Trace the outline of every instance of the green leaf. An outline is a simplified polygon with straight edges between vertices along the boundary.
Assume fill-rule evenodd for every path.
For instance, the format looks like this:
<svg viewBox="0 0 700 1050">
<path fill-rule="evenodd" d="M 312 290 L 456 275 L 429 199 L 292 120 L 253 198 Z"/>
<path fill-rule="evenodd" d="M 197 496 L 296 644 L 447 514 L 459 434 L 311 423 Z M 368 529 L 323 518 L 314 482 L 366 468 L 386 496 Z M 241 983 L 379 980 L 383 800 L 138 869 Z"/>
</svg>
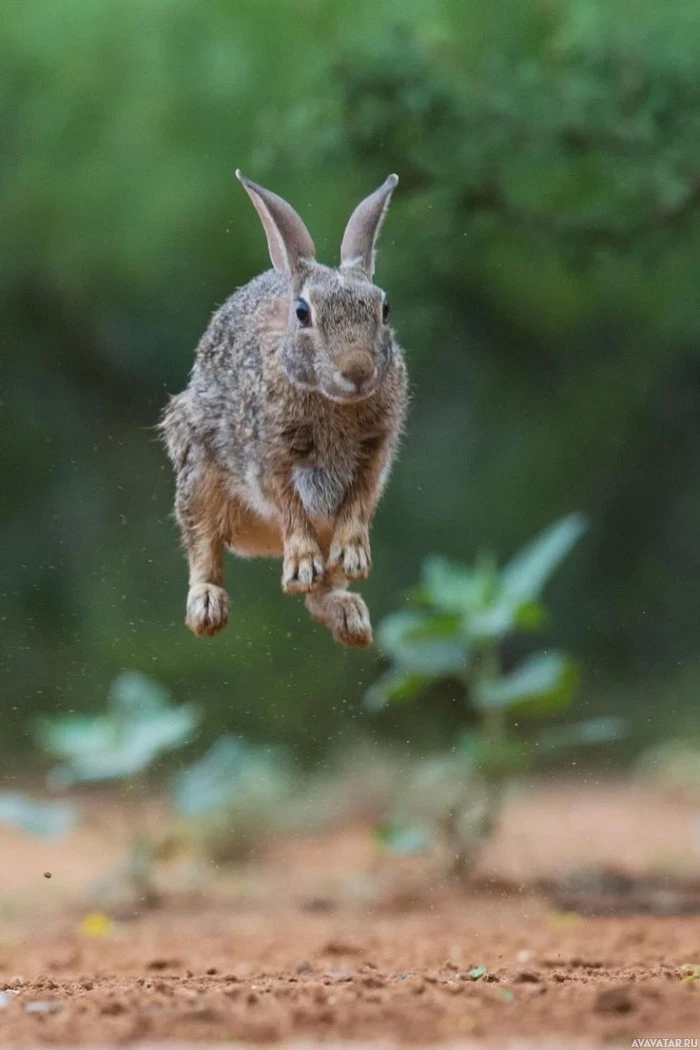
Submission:
<svg viewBox="0 0 700 1050">
<path fill-rule="evenodd" d="M 111 689 L 107 714 L 91 717 L 75 717 L 44 720 L 37 727 L 38 738 L 44 748 L 64 760 L 65 764 L 52 771 L 50 776 L 55 784 L 66 787 L 79 782 L 94 782 L 121 779 L 141 773 L 163 752 L 179 748 L 188 742 L 199 721 L 199 713 L 190 705 L 170 706 L 168 693 L 162 686 L 139 674 L 129 672 L 115 680 Z"/>
<path fill-rule="evenodd" d="M 139 754 L 143 757 L 143 768 L 161 753 L 179 748 L 189 742 L 200 721 L 200 716 L 196 709 L 189 705 L 181 705 L 177 707 L 171 707 L 159 712 L 144 712 L 143 716 L 132 723 L 125 733 L 124 742 L 135 756 Z"/>
<path fill-rule="evenodd" d="M 375 831 L 375 836 L 378 842 L 385 848 L 394 853 L 405 855 L 410 855 L 424 853 L 430 848 L 431 842 L 429 834 L 422 828 L 412 825 L 403 825 L 390 822 L 378 826 Z"/>
<path fill-rule="evenodd" d="M 476 612 L 466 618 L 468 633 L 475 642 L 494 641 L 500 641 L 508 635 L 516 625 L 518 612 L 517 606 L 512 602 L 507 600 L 494 602 L 492 606 Z"/>
<path fill-rule="evenodd" d="M 377 629 L 377 643 L 384 652 L 396 660 L 401 660 L 405 652 L 410 649 L 409 638 L 410 632 L 429 620 L 429 614 L 415 610 L 399 610 L 384 616 Z"/>
<path fill-rule="evenodd" d="M 387 670 L 370 686 L 365 695 L 365 705 L 368 710 L 375 711 L 380 710 L 388 705 L 413 700 L 420 696 L 431 683 L 432 678 L 411 672 L 405 672 L 398 670 Z"/>
<path fill-rule="evenodd" d="M 530 714 L 547 713 L 565 708 L 569 704 L 578 682 L 579 675 L 576 663 L 564 654 L 554 652 L 537 654 L 528 658 L 511 674 L 481 685 L 475 694 L 475 703 L 480 709 L 498 708 L 510 710 L 527 708 Z"/>
<path fill-rule="evenodd" d="M 77 812 L 74 806 L 65 802 L 38 802 L 19 793 L 0 792 L 0 823 L 9 824 L 33 835 L 46 838 L 61 838 L 76 824 Z"/>
<path fill-rule="evenodd" d="M 482 979 L 486 975 L 488 971 L 485 966 L 477 966 L 468 971 L 468 976 L 470 980 L 475 981 Z"/>
<path fill-rule="evenodd" d="M 54 719 L 43 719 L 36 722 L 35 733 L 39 745 L 48 752 L 58 757 L 70 760 L 93 754 L 109 747 L 114 737 L 115 728 L 110 719 L 104 716 L 87 717 L 79 716 L 64 716 Z"/>
<path fill-rule="evenodd" d="M 427 557 L 423 565 L 420 592 L 422 599 L 445 613 L 464 613 L 483 604 L 487 600 L 489 588 L 495 584 L 496 578 L 495 569 L 491 564 L 475 569 L 456 563 L 437 555 Z"/>
<path fill-rule="evenodd" d="M 581 514 L 571 514 L 549 527 L 518 553 L 503 569 L 501 579 L 503 590 L 511 599 L 521 603 L 526 603 L 537 599 L 553 573 L 585 532 L 587 525 Z"/>
<path fill-rule="evenodd" d="M 539 601 L 533 600 L 524 603 L 518 607 L 515 619 L 515 626 L 523 630 L 539 630 L 546 626 L 548 618 L 546 609 Z"/>
<path fill-rule="evenodd" d="M 253 798 L 260 801 L 263 797 L 273 802 L 288 796 L 291 782 L 291 770 L 287 756 L 277 749 L 254 746 L 230 734 L 225 734 L 197 761 L 176 776 L 173 786 L 173 797 L 178 810 L 188 818 L 232 809 Z"/>
<path fill-rule="evenodd" d="M 549 728 L 538 735 L 539 751 L 546 750 L 553 751 L 580 746 L 593 746 L 618 740 L 624 737 L 627 731 L 624 719 L 616 717 L 602 717 L 584 721 L 567 726 Z"/>
<path fill-rule="evenodd" d="M 463 674 L 467 664 L 467 643 L 454 633 L 454 620 L 442 617 L 434 617 L 431 613 L 414 610 L 402 610 L 386 616 L 379 625 L 377 636 L 379 646 L 390 655 L 403 671 L 434 678 Z"/>
<path fill-rule="evenodd" d="M 109 703 L 113 710 L 119 712 L 126 718 L 141 718 L 145 712 L 162 711 L 170 705 L 171 699 L 171 693 L 163 685 L 137 671 L 126 671 L 115 678 L 109 688 Z"/>
<path fill-rule="evenodd" d="M 544 607 L 537 601 L 533 600 L 522 602 L 503 588 L 493 597 L 490 605 L 466 615 L 464 621 L 466 632 L 473 642 L 493 641 L 501 641 L 515 629 L 534 630 L 541 628 L 547 619 Z"/>
<path fill-rule="evenodd" d="M 462 632 L 463 617 L 454 613 L 436 613 L 425 616 L 421 622 L 417 622 L 407 630 L 405 637 L 407 643 L 414 642 L 446 641 L 458 642 L 462 647 L 465 643 Z"/>
</svg>

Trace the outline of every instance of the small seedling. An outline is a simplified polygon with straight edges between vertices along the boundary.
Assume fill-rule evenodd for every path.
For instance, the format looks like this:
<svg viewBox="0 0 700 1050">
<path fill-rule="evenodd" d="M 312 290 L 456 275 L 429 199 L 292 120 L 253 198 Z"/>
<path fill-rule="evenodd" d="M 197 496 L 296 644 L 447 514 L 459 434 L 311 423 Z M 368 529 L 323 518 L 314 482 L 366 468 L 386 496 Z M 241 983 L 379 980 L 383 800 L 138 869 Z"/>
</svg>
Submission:
<svg viewBox="0 0 700 1050">
<path fill-rule="evenodd" d="M 417 765 L 407 796 L 421 819 L 430 821 L 432 834 L 446 844 L 455 873 L 467 873 L 496 826 L 508 778 L 528 768 L 539 755 L 573 745 L 602 743 L 618 736 L 622 727 L 617 719 L 599 719 L 524 736 L 521 728 L 536 718 L 561 714 L 569 708 L 580 679 L 576 660 L 561 651 L 545 650 L 531 654 L 511 669 L 503 666 L 503 642 L 515 634 L 527 634 L 543 627 L 549 618 L 541 596 L 547 582 L 585 532 L 583 517 L 573 514 L 552 525 L 501 569 L 491 556 L 481 556 L 472 568 L 433 556 L 425 562 L 420 584 L 409 596 L 409 607 L 392 613 L 380 624 L 378 639 L 391 664 L 368 691 L 366 704 L 372 709 L 417 700 L 438 682 L 451 682 L 461 692 L 478 725 L 463 735 L 450 753 Z M 384 843 L 417 842 L 420 819 L 411 836 L 399 836 L 395 822 Z M 404 813 L 398 825 L 409 820 Z"/>
<path fill-rule="evenodd" d="M 173 784 L 172 797 L 176 811 L 190 823 L 199 844 L 209 858 L 218 863 L 234 862 L 247 859 L 258 844 L 285 825 L 286 804 L 293 788 L 293 775 L 287 756 L 278 749 L 256 746 L 227 733 L 219 739 L 203 757 L 177 775 Z"/>
<path fill-rule="evenodd" d="M 36 729 L 39 743 L 48 752 L 62 761 L 49 772 L 49 782 L 56 788 L 68 788 L 81 784 L 119 781 L 129 793 L 132 822 L 128 861 L 124 876 L 141 902 L 151 906 L 158 899 L 154 883 L 154 869 L 161 845 L 150 829 L 145 808 L 145 793 L 142 778 L 153 764 L 166 753 L 183 747 L 189 742 L 199 722 L 198 712 L 190 705 L 172 706 L 169 692 L 160 684 L 137 672 L 125 672 L 111 684 L 106 713 L 92 716 L 66 716 L 41 721 Z"/>
<path fill-rule="evenodd" d="M 137 672 L 129 671 L 118 676 L 111 685 L 105 713 L 92 716 L 61 716 L 40 721 L 37 727 L 38 742 L 46 751 L 63 761 L 49 773 L 50 783 L 57 787 L 71 787 L 77 784 L 127 780 L 143 773 L 164 753 L 178 749 L 188 743 L 199 723 L 199 713 L 190 705 L 172 706 L 170 693 L 164 686 Z"/>
<path fill-rule="evenodd" d="M 287 806 L 293 785 L 292 769 L 286 756 L 277 749 L 256 747 L 232 735 L 223 735 L 204 756 L 173 777 L 164 820 L 157 831 L 148 813 L 146 776 L 164 755 L 187 746 L 199 724 L 198 711 L 191 705 L 174 706 L 167 688 L 138 672 L 129 671 L 116 678 L 110 687 L 106 710 L 95 715 L 57 717 L 40 721 L 35 728 L 37 740 L 44 751 L 60 761 L 47 774 L 52 790 L 65 790 L 96 783 L 119 783 L 128 798 L 127 812 L 131 820 L 128 860 L 123 871 L 102 881 L 99 896 L 115 885 L 127 885 L 142 904 L 153 905 L 159 900 L 154 879 L 158 862 L 193 846 L 219 864 L 245 859 L 259 842 L 287 824 Z M 67 801 L 37 802 L 19 793 L 0 792 L 0 820 L 38 836 L 55 837 L 66 833 L 77 821 L 77 808 Z M 107 936 L 110 920 L 99 911 L 87 916 L 80 930 L 88 937 Z"/>
</svg>

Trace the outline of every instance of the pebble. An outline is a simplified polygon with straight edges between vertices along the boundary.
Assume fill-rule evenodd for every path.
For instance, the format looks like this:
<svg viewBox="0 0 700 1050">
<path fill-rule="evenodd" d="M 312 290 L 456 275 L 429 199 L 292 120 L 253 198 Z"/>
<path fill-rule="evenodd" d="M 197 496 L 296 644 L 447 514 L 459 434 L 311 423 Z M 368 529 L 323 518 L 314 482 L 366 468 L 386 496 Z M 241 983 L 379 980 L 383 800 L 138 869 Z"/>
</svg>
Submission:
<svg viewBox="0 0 700 1050">
<path fill-rule="evenodd" d="M 541 980 L 540 975 L 535 971 L 528 969 L 522 969 L 515 975 L 514 980 L 517 983 L 522 983 L 539 984 Z"/>
<path fill-rule="evenodd" d="M 61 1004 L 55 1001 L 48 1001 L 35 1000 L 26 1003 L 24 1007 L 25 1012 L 32 1014 L 48 1014 L 58 1012 L 61 1008 Z"/>
<path fill-rule="evenodd" d="M 595 1010 L 599 1013 L 617 1014 L 630 1013 L 634 1008 L 634 1003 L 627 988 L 618 986 L 619 987 L 605 988 L 599 991 L 596 997 L 595 1004 Z"/>
</svg>

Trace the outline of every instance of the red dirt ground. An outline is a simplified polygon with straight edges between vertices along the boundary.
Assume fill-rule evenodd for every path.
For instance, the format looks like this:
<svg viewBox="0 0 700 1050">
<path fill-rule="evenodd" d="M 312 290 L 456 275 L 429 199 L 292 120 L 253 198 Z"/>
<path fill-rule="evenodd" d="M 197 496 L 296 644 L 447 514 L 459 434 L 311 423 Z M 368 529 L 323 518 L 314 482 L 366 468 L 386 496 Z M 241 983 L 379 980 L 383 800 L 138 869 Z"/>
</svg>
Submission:
<svg viewBox="0 0 700 1050">
<path fill-rule="evenodd" d="M 93 825 L 57 846 L 2 831 L 0 987 L 13 994 L 1 996 L 0 1043 L 5 1046 L 150 1044 L 154 1042 L 335 1045 L 348 1040 L 375 1047 L 492 1046 L 567 1047 L 632 1046 L 632 1039 L 700 1038 L 700 980 L 689 979 L 690 968 L 700 966 L 700 915 L 631 914 L 601 917 L 560 914 L 534 887 L 535 882 L 585 865 L 612 865 L 633 875 L 661 868 L 700 872 L 693 806 L 662 800 L 625 785 L 549 785 L 538 786 L 512 801 L 500 836 L 489 849 L 472 888 L 443 886 L 429 860 L 379 858 L 370 832 L 362 827 L 312 840 L 282 842 L 246 871 L 217 879 L 206 896 L 174 890 L 165 907 L 138 916 L 122 910 L 104 937 L 87 936 L 81 923 L 90 908 L 85 889 L 96 875 L 113 867 L 121 846 L 120 812 L 100 804 Z"/>
</svg>

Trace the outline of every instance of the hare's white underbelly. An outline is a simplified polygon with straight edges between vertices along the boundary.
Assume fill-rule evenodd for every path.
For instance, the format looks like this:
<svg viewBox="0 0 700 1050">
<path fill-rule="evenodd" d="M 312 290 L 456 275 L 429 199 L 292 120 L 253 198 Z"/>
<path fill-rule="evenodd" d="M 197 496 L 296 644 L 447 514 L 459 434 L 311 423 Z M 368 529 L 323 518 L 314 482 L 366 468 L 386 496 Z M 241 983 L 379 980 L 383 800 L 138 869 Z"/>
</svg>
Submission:
<svg viewBox="0 0 700 1050">
<path fill-rule="evenodd" d="M 238 508 L 233 520 L 234 524 L 227 544 L 230 550 L 242 557 L 277 557 L 281 555 L 283 546 L 278 512 L 274 506 L 263 494 L 256 469 L 252 466 L 246 471 L 244 486 L 237 485 L 230 494 L 235 498 Z"/>
<path fill-rule="evenodd" d="M 278 522 L 279 516 L 274 504 L 264 495 L 260 482 L 257 468 L 251 465 L 247 469 L 245 475 L 245 487 L 243 493 L 246 502 L 252 511 L 264 521 L 269 523 Z"/>
</svg>

